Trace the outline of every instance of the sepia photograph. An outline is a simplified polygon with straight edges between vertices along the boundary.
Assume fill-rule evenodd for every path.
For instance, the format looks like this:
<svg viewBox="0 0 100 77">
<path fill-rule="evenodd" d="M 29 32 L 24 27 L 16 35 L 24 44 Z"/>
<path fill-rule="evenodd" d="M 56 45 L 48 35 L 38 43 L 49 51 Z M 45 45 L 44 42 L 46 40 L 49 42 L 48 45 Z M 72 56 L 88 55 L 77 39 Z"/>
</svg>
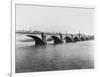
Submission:
<svg viewBox="0 0 100 77">
<path fill-rule="evenodd" d="M 28 4 L 16 4 L 15 7 L 15 73 L 22 73 L 37 72 L 56 71 L 67 70 L 65 71 L 72 70 L 92 69 L 96 68 L 95 67 L 94 62 L 94 41 L 95 37 L 94 28 L 94 8 L 83 7 L 79 7 L 61 6 L 46 5 Z"/>
</svg>

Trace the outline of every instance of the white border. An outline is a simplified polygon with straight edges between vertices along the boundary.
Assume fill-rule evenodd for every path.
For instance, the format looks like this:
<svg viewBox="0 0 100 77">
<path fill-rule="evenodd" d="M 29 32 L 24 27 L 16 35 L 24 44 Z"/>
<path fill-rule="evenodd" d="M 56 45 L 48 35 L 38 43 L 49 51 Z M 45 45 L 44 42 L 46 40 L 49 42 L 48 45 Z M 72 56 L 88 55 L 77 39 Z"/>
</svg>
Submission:
<svg viewBox="0 0 100 77">
<path fill-rule="evenodd" d="M 12 5 L 11 10 L 11 14 L 12 12 L 11 19 L 11 41 L 12 39 L 11 46 L 12 50 L 11 51 L 11 63 L 12 61 L 11 68 L 11 76 L 14 77 L 15 73 L 15 0 L 12 0 L 11 3 L 11 7 Z"/>
<path fill-rule="evenodd" d="M 54 74 L 55 76 L 55 73 L 58 73 L 59 76 L 61 72 L 61 74 L 63 74 L 67 73 L 68 74 L 68 73 L 71 74 L 72 74 L 73 71 L 73 75 L 75 73 L 81 73 L 90 72 L 90 70 L 93 74 L 94 70 L 89 69 L 87 70 L 88 69 L 80 70 L 75 69 L 77 70 L 72 70 L 64 71 L 66 70 L 61 71 L 57 71 L 53 72 L 55 71 L 51 72 L 53 71 L 47 72 L 38 72 L 32 73 L 34 72 L 28 73 L 15 73 L 15 5 L 18 4 L 25 4 L 29 5 L 27 4 L 31 5 L 44 6 L 57 7 L 61 7 L 76 8 L 91 9 L 95 9 L 95 6 L 83 5 L 81 5 L 77 4 L 79 5 L 73 4 L 66 4 L 52 3 L 37 2 L 31 1 L 30 0 L 28 1 L 29 0 L 25 1 L 18 0 L 16 1 L 17 0 L 12 0 L 11 2 L 12 8 L 12 12 L 11 10 L 12 15 L 11 19 L 12 23 L 11 21 L 12 29 L 11 36 L 12 40 L 11 45 L 12 49 L 11 56 L 12 54 L 11 61 L 12 61 L 11 64 L 11 76 L 14 77 L 28 77 L 26 76 L 31 77 L 36 76 L 40 77 L 40 75 L 45 75 L 45 77 L 49 74 L 49 75 L 53 76 L 50 74 Z M 71 75 L 69 75 L 67 75 L 69 76 Z"/>
<path fill-rule="evenodd" d="M 15 3 L 18 4 L 25 4 L 29 5 L 27 4 L 31 5 L 44 6 L 57 7 L 63 7 L 68 8 L 66 7 L 73 8 L 80 8 L 91 9 L 95 9 L 95 6 L 91 5 L 84 5 L 80 4 L 82 5 L 78 4 L 70 4 L 62 3 L 64 4 L 59 3 L 55 3 L 41 2 L 37 2 L 33 0 L 34 1 L 28 0 L 30 1 L 27 0 L 23 1 L 19 0 L 15 0 Z"/>
</svg>

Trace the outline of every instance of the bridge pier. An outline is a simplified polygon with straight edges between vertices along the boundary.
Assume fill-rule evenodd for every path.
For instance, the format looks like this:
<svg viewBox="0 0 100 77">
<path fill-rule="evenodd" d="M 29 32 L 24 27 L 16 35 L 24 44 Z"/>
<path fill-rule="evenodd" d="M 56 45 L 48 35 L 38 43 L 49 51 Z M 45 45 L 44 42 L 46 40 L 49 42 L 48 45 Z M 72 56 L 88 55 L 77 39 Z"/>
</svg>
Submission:
<svg viewBox="0 0 100 77">
<path fill-rule="evenodd" d="M 63 42 L 63 36 L 60 32 L 59 34 L 61 42 L 62 44 Z"/>
<path fill-rule="evenodd" d="M 42 32 L 41 35 L 42 40 L 44 43 L 45 45 L 46 43 L 46 34 L 45 36 L 44 32 Z"/>
<path fill-rule="evenodd" d="M 74 42 L 74 39 L 72 34 L 71 33 L 72 42 Z"/>
</svg>

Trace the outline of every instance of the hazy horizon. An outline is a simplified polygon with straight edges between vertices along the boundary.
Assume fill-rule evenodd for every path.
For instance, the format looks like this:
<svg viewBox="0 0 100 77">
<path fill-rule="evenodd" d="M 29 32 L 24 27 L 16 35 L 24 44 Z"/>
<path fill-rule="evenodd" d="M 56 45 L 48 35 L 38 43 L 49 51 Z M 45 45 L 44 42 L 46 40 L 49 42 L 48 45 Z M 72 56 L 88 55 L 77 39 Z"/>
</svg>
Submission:
<svg viewBox="0 0 100 77">
<path fill-rule="evenodd" d="M 22 5 L 16 5 L 16 30 L 31 30 L 29 29 L 34 30 L 48 32 L 57 32 L 66 33 L 64 32 L 73 33 L 78 33 L 80 31 L 81 33 L 88 34 L 94 34 L 94 28 L 93 30 L 94 22 L 94 10 L 92 9 L 88 9 L 72 8 L 67 8 L 55 7 L 39 6 Z"/>
</svg>

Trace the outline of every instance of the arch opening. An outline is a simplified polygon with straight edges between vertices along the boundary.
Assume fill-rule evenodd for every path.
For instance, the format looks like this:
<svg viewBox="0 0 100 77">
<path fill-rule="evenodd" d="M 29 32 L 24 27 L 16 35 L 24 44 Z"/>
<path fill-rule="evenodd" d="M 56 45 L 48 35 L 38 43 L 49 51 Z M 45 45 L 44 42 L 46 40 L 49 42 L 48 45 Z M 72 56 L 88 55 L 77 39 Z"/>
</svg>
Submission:
<svg viewBox="0 0 100 77">
<path fill-rule="evenodd" d="M 88 36 L 87 38 L 86 36 L 86 40 L 89 40 Z"/>
<path fill-rule="evenodd" d="M 36 36 L 32 35 L 26 35 L 29 37 L 33 38 L 35 41 L 35 46 L 41 45 L 45 45 L 46 44 L 43 40 Z"/>
<path fill-rule="evenodd" d="M 72 38 L 68 37 L 65 37 L 66 44 L 68 42 L 73 42 Z"/>
<path fill-rule="evenodd" d="M 85 41 L 85 38 L 83 37 L 80 38 L 81 41 Z"/>
<path fill-rule="evenodd" d="M 74 41 L 77 42 L 75 41 L 80 41 L 78 37 L 74 37 Z"/>
<path fill-rule="evenodd" d="M 51 36 L 54 41 L 54 45 L 55 44 L 63 43 L 63 41 L 59 38 L 56 36 Z"/>
</svg>

